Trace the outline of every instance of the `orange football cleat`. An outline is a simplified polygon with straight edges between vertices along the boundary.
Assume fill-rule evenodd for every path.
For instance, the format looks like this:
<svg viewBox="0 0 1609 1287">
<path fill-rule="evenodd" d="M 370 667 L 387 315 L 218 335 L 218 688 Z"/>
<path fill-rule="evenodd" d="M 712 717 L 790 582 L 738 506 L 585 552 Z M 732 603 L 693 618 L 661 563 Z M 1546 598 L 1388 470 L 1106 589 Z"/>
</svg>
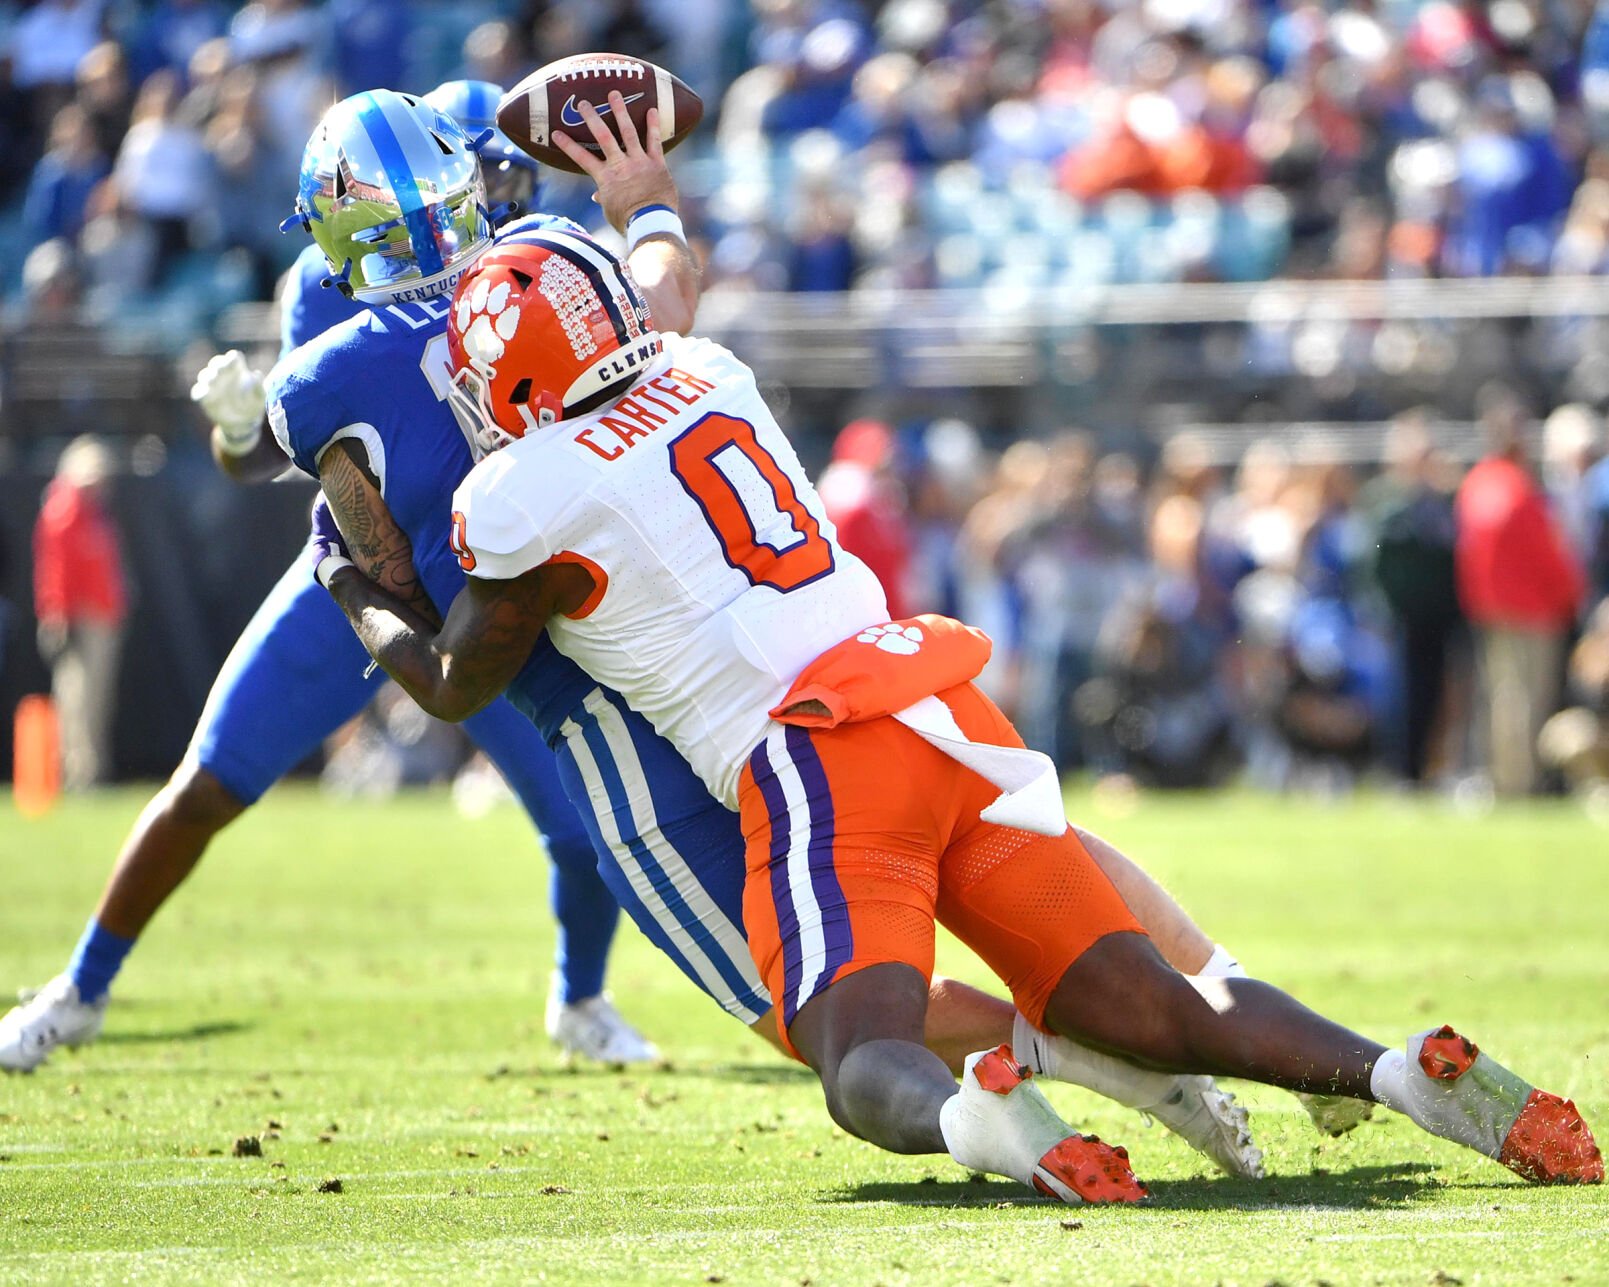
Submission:
<svg viewBox="0 0 1609 1287">
<path fill-rule="evenodd" d="M 1033 1186 L 1042 1193 L 1066 1203 L 1110 1204 L 1139 1202 L 1149 1196 L 1148 1188 L 1133 1174 L 1126 1148 L 1109 1146 L 1095 1136 L 1074 1134 L 1057 1144 L 1040 1159 L 1033 1176 Z"/>
<path fill-rule="evenodd" d="M 1605 1176 L 1604 1163 L 1591 1131 L 1572 1102 L 1541 1090 L 1533 1090 L 1505 1139 L 1498 1160 L 1514 1172 L 1533 1182 L 1551 1184 L 1601 1184 Z"/>
</svg>

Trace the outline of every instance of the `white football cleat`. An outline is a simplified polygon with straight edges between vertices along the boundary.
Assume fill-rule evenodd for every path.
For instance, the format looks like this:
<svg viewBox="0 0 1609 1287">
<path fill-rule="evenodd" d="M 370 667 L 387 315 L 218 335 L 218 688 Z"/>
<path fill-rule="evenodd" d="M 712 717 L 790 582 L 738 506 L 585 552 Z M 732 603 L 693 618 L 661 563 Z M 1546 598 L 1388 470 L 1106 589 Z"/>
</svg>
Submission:
<svg viewBox="0 0 1609 1287">
<path fill-rule="evenodd" d="M 1172 1074 L 1144 1068 L 1117 1057 L 1033 1027 L 1019 1011 L 1014 1023 L 1013 1048 L 1016 1059 L 1046 1077 L 1080 1086 L 1159 1121 L 1229 1175 L 1255 1180 L 1265 1176 L 1262 1153 L 1252 1142 L 1247 1112 L 1209 1076 Z"/>
<path fill-rule="evenodd" d="M 556 979 L 549 990 L 545 1020 L 546 1034 L 570 1056 L 579 1055 L 608 1064 L 618 1065 L 654 1063 L 660 1060 L 660 1052 L 617 1011 L 607 994 L 601 994 L 570 1005 L 560 1001 L 560 990 Z"/>
<path fill-rule="evenodd" d="M 1265 1179 L 1262 1151 L 1253 1144 L 1247 1110 L 1236 1103 L 1234 1095 L 1221 1090 L 1209 1075 L 1182 1075 L 1177 1077 L 1175 1089 L 1161 1101 L 1141 1109 L 1184 1140 L 1229 1175 L 1245 1179 Z"/>
<path fill-rule="evenodd" d="M 1307 1113 L 1318 1130 L 1332 1137 L 1339 1138 L 1372 1118 L 1375 1106 L 1372 1102 L 1339 1095 L 1316 1094 L 1296 1092 L 1295 1096 Z"/>
<path fill-rule="evenodd" d="M 53 979 L 26 1001 L 10 1010 L 0 1021 L 0 1068 L 14 1072 L 31 1072 L 46 1060 L 55 1049 L 64 1045 L 71 1048 L 92 1042 L 100 1033 L 110 994 L 89 1005 L 81 1002 L 76 984 L 65 974 Z"/>
<path fill-rule="evenodd" d="M 952 1158 L 969 1169 L 1015 1179 L 1047 1196 L 1069 1204 L 1136 1202 L 1147 1196 L 1146 1187 L 1133 1175 L 1126 1150 L 1077 1133 L 1063 1121 L 1031 1081 L 1033 1073 L 1013 1060 L 1009 1046 L 967 1056 L 958 1093 L 943 1104 L 940 1116 L 942 1135 Z"/>
</svg>

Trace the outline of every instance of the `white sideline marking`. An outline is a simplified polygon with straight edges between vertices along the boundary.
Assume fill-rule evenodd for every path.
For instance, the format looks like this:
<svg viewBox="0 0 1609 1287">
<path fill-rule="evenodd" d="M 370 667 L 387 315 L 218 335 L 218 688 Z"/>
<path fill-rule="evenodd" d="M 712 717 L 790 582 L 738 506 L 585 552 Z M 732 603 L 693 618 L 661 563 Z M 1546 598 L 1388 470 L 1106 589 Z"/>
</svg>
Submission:
<svg viewBox="0 0 1609 1287">
<path fill-rule="evenodd" d="M 1450 1239 L 1465 1238 L 1471 1239 L 1514 1238 L 1535 1240 L 1550 1237 L 1574 1237 L 1578 1231 L 1569 1229 L 1553 1231 L 1536 1230 L 1525 1232 L 1505 1229 L 1501 1230 L 1422 1230 L 1410 1233 L 1348 1234 L 1316 1235 L 1313 1240 L 1317 1242 L 1359 1242 L 1414 1241 L 1433 1238 L 1438 1239 Z"/>
<path fill-rule="evenodd" d="M 0 1255 L 0 1264 L 25 1260 L 112 1261 L 164 1255 L 202 1256 L 235 1259 L 240 1255 L 235 1247 L 181 1244 L 132 1250 L 110 1249 L 74 1251 L 42 1251 Z M 443 1244 L 419 1244 L 419 1249 L 432 1252 L 447 1248 L 460 1255 L 479 1251 L 496 1252 L 524 1248 L 540 1250 L 561 1242 L 572 1247 L 578 1243 L 618 1246 L 619 1230 L 590 1235 L 564 1230 L 542 1238 L 522 1237 L 468 1240 Z M 785 1225 L 716 1230 L 688 1229 L 634 1235 L 643 1243 L 709 1243 L 713 1237 L 769 1242 L 797 1234 L 798 1225 Z M 872 1242 L 886 1234 L 907 1234 L 935 1231 L 969 1231 L 996 1214 L 992 1204 L 976 1207 L 979 1220 L 918 1221 L 859 1227 L 854 1231 L 857 1238 Z M 384 1239 L 372 1242 L 334 1241 L 287 1242 L 277 1245 L 276 1252 L 331 1252 L 346 1255 L 382 1248 L 398 1250 Z M 1049 1215 L 1059 1210 L 1024 1192 L 1024 1208 L 1046 1208 Z M 752 1212 L 752 1207 L 744 1206 L 738 1209 Z"/>
<path fill-rule="evenodd" d="M 140 1167 L 168 1165 L 212 1164 L 235 1161 L 225 1153 L 189 1157 L 155 1157 L 120 1159 L 89 1159 L 47 1162 L 14 1162 L 0 1163 L 0 1175 L 13 1171 L 30 1170 Z"/>
</svg>

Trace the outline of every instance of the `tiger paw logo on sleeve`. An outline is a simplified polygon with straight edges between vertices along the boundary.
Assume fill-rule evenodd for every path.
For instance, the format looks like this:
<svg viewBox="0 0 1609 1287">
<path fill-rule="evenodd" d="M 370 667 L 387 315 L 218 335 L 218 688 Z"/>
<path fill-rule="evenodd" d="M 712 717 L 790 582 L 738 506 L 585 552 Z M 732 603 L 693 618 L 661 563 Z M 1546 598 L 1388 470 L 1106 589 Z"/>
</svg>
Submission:
<svg viewBox="0 0 1609 1287">
<path fill-rule="evenodd" d="M 856 642 L 875 645 L 879 650 L 896 655 L 909 656 L 919 652 L 924 637 L 920 626 L 892 623 L 870 627 L 855 636 Z"/>
</svg>

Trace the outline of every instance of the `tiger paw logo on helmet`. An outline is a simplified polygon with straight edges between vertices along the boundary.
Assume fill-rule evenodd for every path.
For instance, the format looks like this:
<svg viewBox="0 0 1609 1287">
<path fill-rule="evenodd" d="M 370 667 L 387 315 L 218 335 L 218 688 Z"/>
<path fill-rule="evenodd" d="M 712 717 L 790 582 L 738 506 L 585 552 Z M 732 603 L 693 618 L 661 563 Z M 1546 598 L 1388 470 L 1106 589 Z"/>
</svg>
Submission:
<svg viewBox="0 0 1609 1287">
<path fill-rule="evenodd" d="M 518 304 L 511 302 L 512 285 L 506 280 L 493 284 L 485 277 L 481 277 L 470 291 L 458 301 L 454 320 L 465 354 L 471 359 L 488 367 L 494 366 L 504 355 L 508 344 L 514 337 L 520 322 L 521 310 Z"/>
<path fill-rule="evenodd" d="M 897 623 L 889 623 L 884 625 L 869 627 L 855 637 L 858 642 L 872 644 L 881 650 L 895 655 L 910 656 L 918 652 L 923 641 L 923 633 L 918 626 L 903 626 Z"/>
</svg>

